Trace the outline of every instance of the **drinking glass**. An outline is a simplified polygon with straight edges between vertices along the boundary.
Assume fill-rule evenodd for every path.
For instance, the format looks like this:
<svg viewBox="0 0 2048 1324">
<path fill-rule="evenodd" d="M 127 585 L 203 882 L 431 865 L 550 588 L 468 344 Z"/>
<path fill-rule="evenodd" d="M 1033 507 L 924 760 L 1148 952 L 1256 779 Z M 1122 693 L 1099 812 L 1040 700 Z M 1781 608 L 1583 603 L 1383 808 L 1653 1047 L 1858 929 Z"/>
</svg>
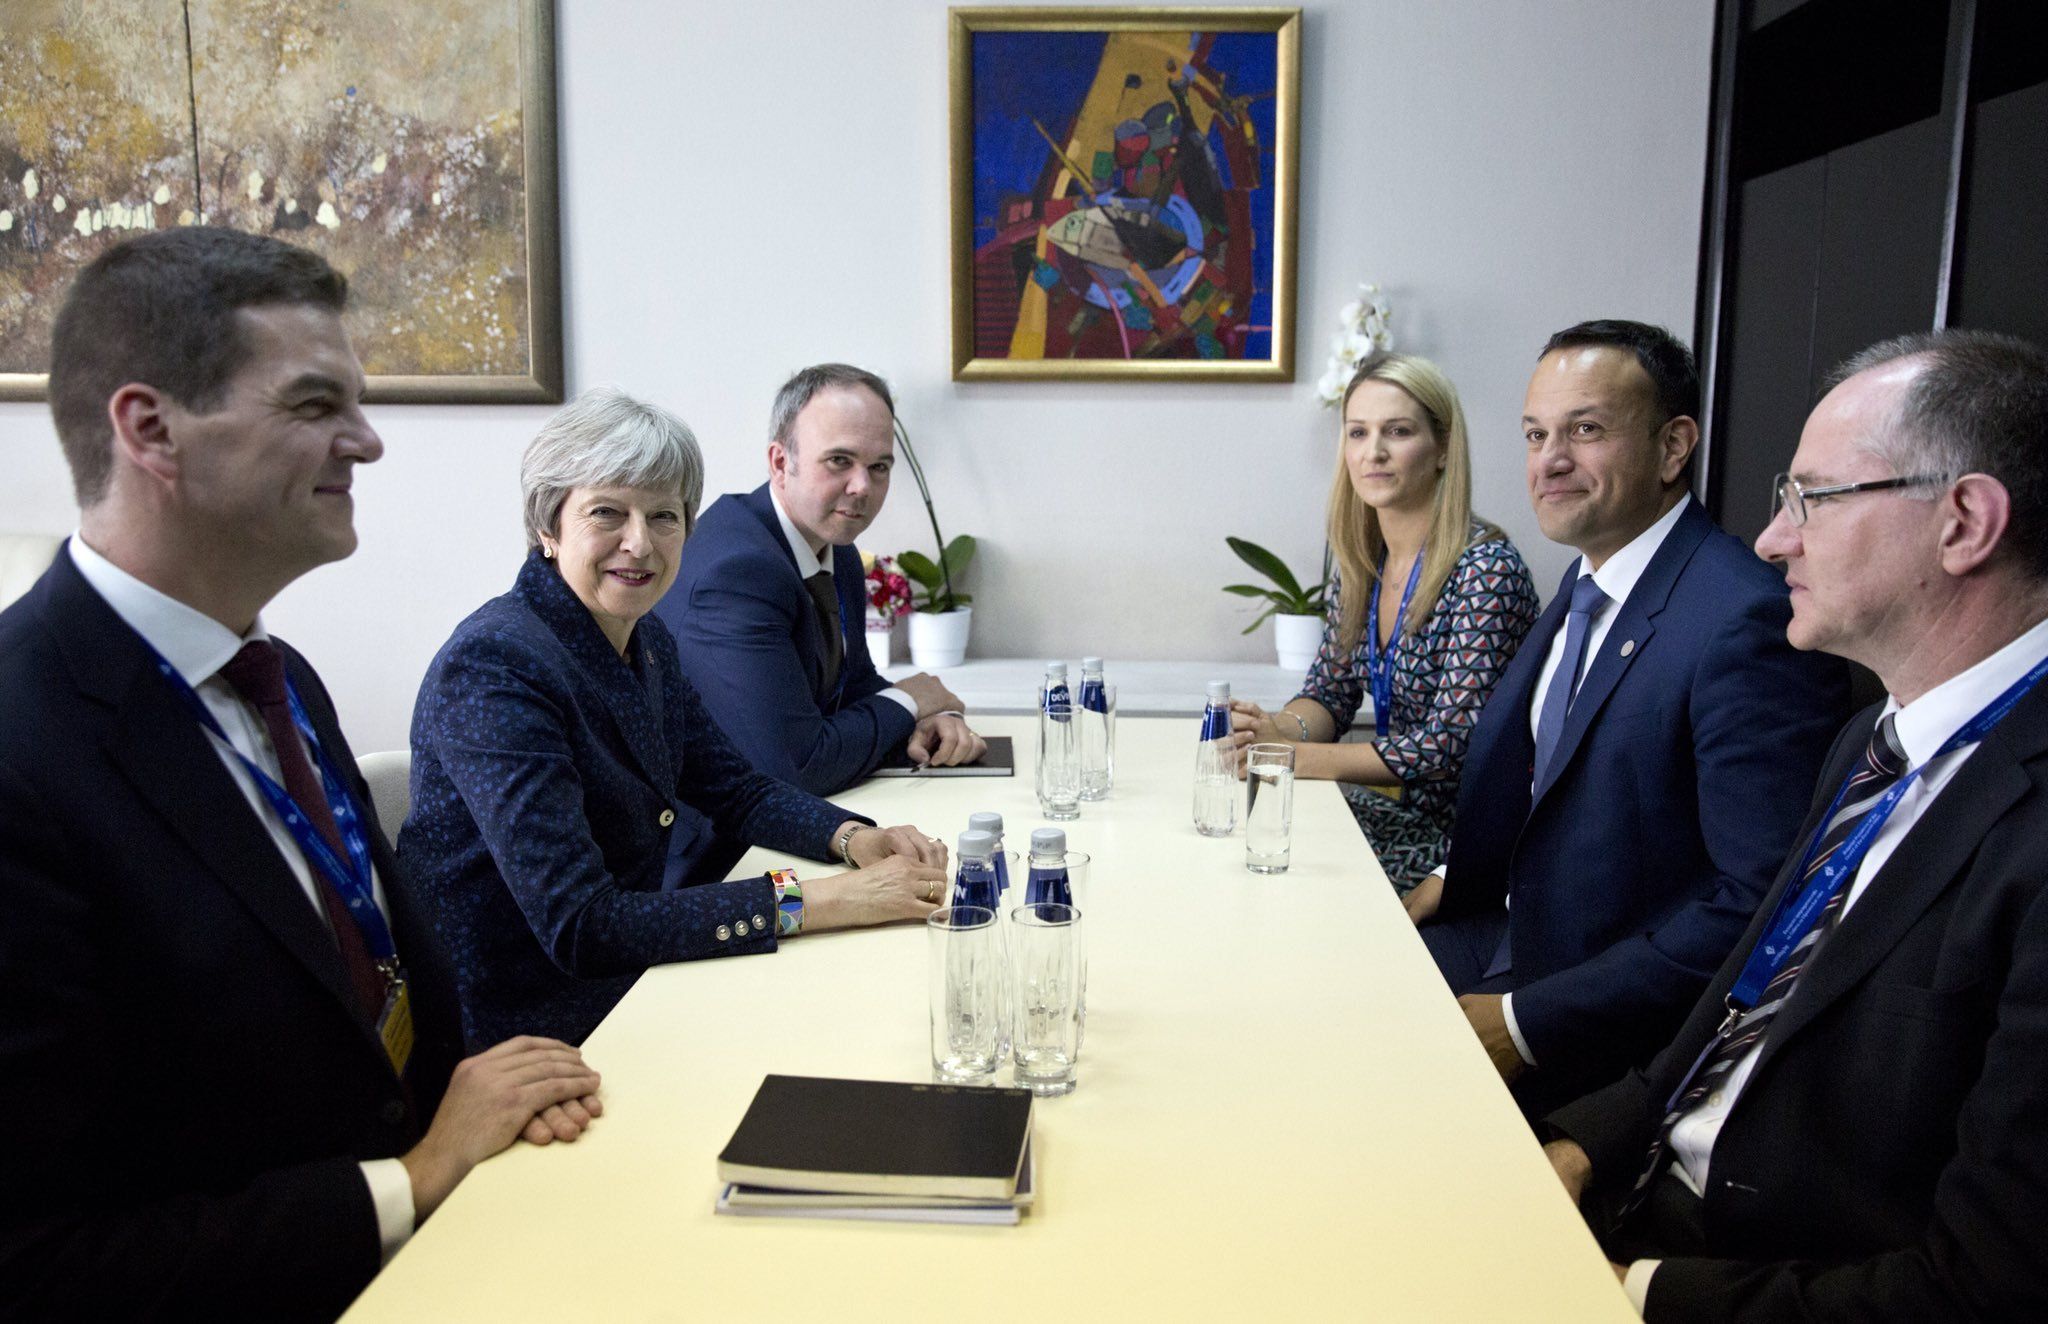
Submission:
<svg viewBox="0 0 2048 1324">
<path fill-rule="evenodd" d="M 1076 1064 L 1080 1048 L 1086 972 L 1081 946 L 1081 912 L 1073 906 L 1052 903 L 1026 904 L 1011 913 L 1012 954 L 1015 967 L 1012 1037 L 1015 1083 L 1041 1097 L 1067 1094 L 1077 1086 Z"/>
<path fill-rule="evenodd" d="M 1103 708 L 1099 711 L 1088 708 L 1084 702 L 1077 715 L 1081 728 L 1081 783 L 1080 798 L 1084 801 L 1099 801 L 1108 798 L 1113 784 L 1116 704 L 1116 685 L 1106 684 L 1101 687 Z"/>
<path fill-rule="evenodd" d="M 988 1084 L 998 1064 L 1004 1016 L 1002 936 L 994 910 L 977 906 L 949 906 L 934 911 L 925 918 L 928 934 L 931 1050 L 934 1081 L 957 1084 Z"/>
<path fill-rule="evenodd" d="M 1287 871 L 1290 861 L 1292 800 L 1294 787 L 1294 746 L 1282 743 L 1252 744 L 1246 752 L 1246 866 L 1251 873 L 1275 874 Z"/>
</svg>

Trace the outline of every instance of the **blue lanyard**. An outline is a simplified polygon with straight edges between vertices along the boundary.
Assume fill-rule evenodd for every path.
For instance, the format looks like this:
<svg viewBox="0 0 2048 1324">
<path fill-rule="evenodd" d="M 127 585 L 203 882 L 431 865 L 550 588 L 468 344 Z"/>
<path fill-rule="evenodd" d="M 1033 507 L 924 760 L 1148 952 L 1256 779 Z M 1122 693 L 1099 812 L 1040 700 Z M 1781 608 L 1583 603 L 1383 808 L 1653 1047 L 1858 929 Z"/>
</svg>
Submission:
<svg viewBox="0 0 2048 1324">
<path fill-rule="evenodd" d="M 1393 696 L 1394 655 L 1419 577 L 1425 549 L 1418 549 L 1401 600 L 1396 620 L 1383 651 L 1377 641 L 1380 597 L 1386 560 L 1384 550 L 1370 596 L 1366 631 L 1367 653 L 1366 664 L 1374 702 L 1374 718 L 1377 737 L 1383 739 L 1388 735 Z"/>
<path fill-rule="evenodd" d="M 374 899 L 372 863 L 360 816 L 344 782 L 334 770 L 288 677 L 285 684 L 294 722 L 317 760 L 328 804 L 349 856 L 345 864 L 312 824 L 288 792 L 231 742 L 211 711 L 184 678 L 151 647 L 157 669 L 198 720 L 236 755 L 311 863 L 332 882 L 362 934 L 370 955 L 388 979 L 397 978 L 397 953 L 387 920 Z"/>
<path fill-rule="evenodd" d="M 1870 846 L 1909 787 L 1916 781 L 1928 764 L 1964 746 L 1979 742 L 2048 671 L 2048 657 L 2043 659 L 1956 732 L 1930 758 L 1901 777 L 1861 819 L 1846 840 L 1796 892 L 1788 886 L 1761 941 L 1754 947 L 1726 1001 L 1731 1015 L 1753 1006 L 1836 893 L 1854 877 Z M 1803 878 L 1812 865 L 1828 826 L 1850 790 L 1846 778 L 1804 849 L 1796 878 Z"/>
</svg>

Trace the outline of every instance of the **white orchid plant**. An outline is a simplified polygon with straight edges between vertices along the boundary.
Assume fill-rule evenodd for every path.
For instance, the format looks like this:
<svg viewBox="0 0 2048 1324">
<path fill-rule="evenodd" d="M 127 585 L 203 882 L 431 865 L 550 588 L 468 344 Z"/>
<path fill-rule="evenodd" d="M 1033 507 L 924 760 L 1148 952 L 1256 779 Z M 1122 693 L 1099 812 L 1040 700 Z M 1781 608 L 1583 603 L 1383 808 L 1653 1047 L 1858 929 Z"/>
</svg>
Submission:
<svg viewBox="0 0 2048 1324">
<path fill-rule="evenodd" d="M 1332 340 L 1330 358 L 1317 387 L 1319 397 L 1328 406 L 1338 405 L 1358 363 L 1374 351 L 1392 349 L 1391 308 L 1381 288 L 1375 283 L 1360 284 L 1358 296 L 1339 311 L 1340 330 Z"/>
</svg>

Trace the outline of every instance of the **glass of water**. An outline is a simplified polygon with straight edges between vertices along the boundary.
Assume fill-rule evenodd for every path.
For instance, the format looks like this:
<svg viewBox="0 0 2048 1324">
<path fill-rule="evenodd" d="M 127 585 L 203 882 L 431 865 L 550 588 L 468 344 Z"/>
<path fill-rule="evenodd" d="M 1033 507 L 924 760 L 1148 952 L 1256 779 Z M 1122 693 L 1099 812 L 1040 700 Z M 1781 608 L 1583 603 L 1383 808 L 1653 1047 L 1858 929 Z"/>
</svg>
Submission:
<svg viewBox="0 0 2048 1324">
<path fill-rule="evenodd" d="M 1246 798 L 1246 866 L 1251 873 L 1275 874 L 1287 871 L 1290 861 L 1292 800 L 1294 787 L 1294 746 L 1282 743 L 1252 744 L 1245 753 Z"/>
<path fill-rule="evenodd" d="M 1004 1013 L 1003 945 L 995 911 L 980 906 L 950 906 L 934 911 L 926 917 L 929 956 L 930 1038 L 934 1081 L 946 1084 L 989 1084 L 999 1062 Z"/>
<path fill-rule="evenodd" d="M 1073 906 L 1052 903 L 1024 904 L 1012 913 L 1012 951 L 1015 968 L 1012 1037 L 1015 1083 L 1040 1097 L 1061 1095 L 1074 1090 L 1084 1011 L 1086 969 L 1081 947 L 1081 912 Z"/>
</svg>

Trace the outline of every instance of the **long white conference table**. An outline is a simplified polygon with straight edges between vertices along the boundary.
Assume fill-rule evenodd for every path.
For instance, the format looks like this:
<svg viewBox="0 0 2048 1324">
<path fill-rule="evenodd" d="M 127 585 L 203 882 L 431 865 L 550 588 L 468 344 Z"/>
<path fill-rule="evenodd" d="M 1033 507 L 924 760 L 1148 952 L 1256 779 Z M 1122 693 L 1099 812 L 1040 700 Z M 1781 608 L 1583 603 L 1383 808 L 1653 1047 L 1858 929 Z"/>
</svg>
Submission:
<svg viewBox="0 0 2048 1324">
<path fill-rule="evenodd" d="M 913 1320 L 951 1315 L 1031 1321 L 1292 1318 L 1460 1321 L 1629 1321 L 1635 1314 L 1440 980 L 1333 784 L 1298 785 L 1291 871 L 1263 878 L 1244 870 L 1243 838 L 1203 839 L 1190 823 L 1193 721 L 1120 721 L 1115 791 L 1065 828 L 1094 864 L 1083 902 L 1091 988 L 1077 1091 L 1037 1103 L 1038 1203 L 1016 1228 L 716 1217 L 715 1160 L 765 1073 L 928 1080 L 926 942 L 922 925 L 804 936 L 768 955 L 652 969 L 586 1042 L 586 1058 L 604 1074 L 605 1115 L 575 1144 L 515 1148 L 479 1167 L 371 1285 L 347 1316 L 352 1321 Z M 1020 768 L 1014 778 L 878 779 L 836 798 L 886 824 L 910 822 L 951 841 L 976 809 L 1002 812 L 1013 849 L 1042 821 L 1032 792 L 1030 719 L 992 718 L 980 725 L 1015 738 Z M 741 874 L 782 858 L 754 852 Z"/>
</svg>

